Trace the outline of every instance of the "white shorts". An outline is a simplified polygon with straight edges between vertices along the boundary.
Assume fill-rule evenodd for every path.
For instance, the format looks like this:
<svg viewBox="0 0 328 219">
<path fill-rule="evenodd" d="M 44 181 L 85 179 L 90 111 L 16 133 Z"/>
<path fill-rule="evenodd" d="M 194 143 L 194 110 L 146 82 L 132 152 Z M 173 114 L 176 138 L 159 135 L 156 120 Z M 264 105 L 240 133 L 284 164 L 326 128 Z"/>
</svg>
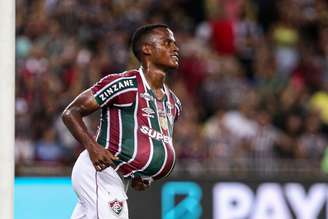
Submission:
<svg viewBox="0 0 328 219">
<path fill-rule="evenodd" d="M 96 171 L 90 159 L 87 151 L 85 150 L 80 155 L 73 168 L 72 175 L 72 182 L 73 188 L 78 197 L 78 202 L 70 219 L 128 219 L 128 210 L 126 190 L 128 186 L 128 181 L 125 186 L 122 180 L 116 171 L 111 166 L 100 172 Z"/>
</svg>

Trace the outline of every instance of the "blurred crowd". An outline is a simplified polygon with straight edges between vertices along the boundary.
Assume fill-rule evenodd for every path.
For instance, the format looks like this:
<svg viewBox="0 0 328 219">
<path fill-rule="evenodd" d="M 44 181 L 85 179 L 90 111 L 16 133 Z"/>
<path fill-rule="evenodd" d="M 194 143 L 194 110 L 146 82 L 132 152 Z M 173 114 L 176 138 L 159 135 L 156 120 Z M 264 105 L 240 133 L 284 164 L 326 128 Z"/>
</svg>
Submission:
<svg viewBox="0 0 328 219">
<path fill-rule="evenodd" d="M 175 145 L 179 162 L 189 160 L 199 164 L 209 161 L 222 160 L 228 165 L 231 160 L 241 159 L 260 160 L 259 165 L 263 165 L 269 160 L 277 161 L 281 159 L 318 161 L 323 160 L 328 140 L 328 0 L 322 0 L 155 0 L 16 0 L 16 165 L 24 165 L 36 163 L 47 165 L 72 165 L 82 148 L 72 137 L 60 120 L 60 113 L 75 96 L 107 74 L 123 71 L 128 68 L 138 68 L 138 64 L 131 54 L 129 47 L 130 36 L 137 26 L 147 23 L 166 23 L 174 32 L 181 52 L 181 62 L 178 71 L 170 73 L 167 82 L 183 103 L 183 113 L 175 129 Z M 91 132 L 96 133 L 98 124 L 97 114 L 86 119 Z"/>
</svg>

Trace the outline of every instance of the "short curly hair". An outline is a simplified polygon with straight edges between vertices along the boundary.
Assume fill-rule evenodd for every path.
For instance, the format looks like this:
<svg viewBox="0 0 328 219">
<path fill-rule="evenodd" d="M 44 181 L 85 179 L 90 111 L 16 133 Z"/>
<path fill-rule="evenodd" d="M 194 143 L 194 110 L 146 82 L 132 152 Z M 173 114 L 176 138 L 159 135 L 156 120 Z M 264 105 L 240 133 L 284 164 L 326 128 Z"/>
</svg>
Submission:
<svg viewBox="0 0 328 219">
<path fill-rule="evenodd" d="M 169 28 L 167 25 L 163 24 L 147 24 L 136 29 L 136 30 L 133 34 L 131 40 L 131 46 L 133 53 L 138 60 L 141 61 L 141 47 L 144 40 L 147 35 L 157 28 Z"/>
</svg>

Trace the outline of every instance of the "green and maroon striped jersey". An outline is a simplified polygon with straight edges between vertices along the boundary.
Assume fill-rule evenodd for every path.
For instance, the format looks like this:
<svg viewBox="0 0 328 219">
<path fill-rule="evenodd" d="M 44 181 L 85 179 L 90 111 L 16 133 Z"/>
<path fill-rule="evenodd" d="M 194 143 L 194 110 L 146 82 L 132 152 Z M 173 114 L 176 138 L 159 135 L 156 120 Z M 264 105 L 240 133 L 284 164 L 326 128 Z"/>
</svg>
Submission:
<svg viewBox="0 0 328 219">
<path fill-rule="evenodd" d="M 96 101 L 101 107 L 101 115 L 100 124 L 97 136 L 97 142 L 109 150 L 120 159 L 115 162 L 117 166 L 116 169 L 126 177 L 133 175 L 137 175 L 151 177 L 156 180 L 169 175 L 173 168 L 175 163 L 175 152 L 172 141 L 174 123 L 181 113 L 181 103 L 171 90 L 164 86 L 165 95 L 162 100 L 156 99 L 145 78 L 141 67 L 139 70 L 133 70 L 117 74 L 110 74 L 103 78 L 91 88 Z"/>
</svg>

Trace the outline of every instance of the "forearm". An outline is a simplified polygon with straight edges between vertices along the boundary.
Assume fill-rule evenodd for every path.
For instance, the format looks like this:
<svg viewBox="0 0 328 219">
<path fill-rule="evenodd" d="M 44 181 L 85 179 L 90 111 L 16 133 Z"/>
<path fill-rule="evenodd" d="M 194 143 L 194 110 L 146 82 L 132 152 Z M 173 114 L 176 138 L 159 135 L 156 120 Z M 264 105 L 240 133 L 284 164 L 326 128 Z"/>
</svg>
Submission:
<svg viewBox="0 0 328 219">
<path fill-rule="evenodd" d="M 91 90 L 88 89 L 75 98 L 70 104 L 64 111 L 62 115 L 62 120 L 76 140 L 84 146 L 88 150 L 90 159 L 94 166 L 97 171 L 101 171 L 111 165 L 113 161 L 119 159 L 113 155 L 110 151 L 105 149 L 98 144 L 88 130 L 87 127 L 83 121 L 83 117 L 87 116 L 100 109 L 100 107 L 96 101 Z"/>
<path fill-rule="evenodd" d="M 82 118 L 84 117 L 81 114 L 78 109 L 74 109 L 74 107 L 65 110 L 62 115 L 62 119 L 64 123 L 76 140 L 88 150 L 89 152 L 93 150 L 97 145 L 94 139 L 90 133 L 89 132 Z"/>
</svg>

